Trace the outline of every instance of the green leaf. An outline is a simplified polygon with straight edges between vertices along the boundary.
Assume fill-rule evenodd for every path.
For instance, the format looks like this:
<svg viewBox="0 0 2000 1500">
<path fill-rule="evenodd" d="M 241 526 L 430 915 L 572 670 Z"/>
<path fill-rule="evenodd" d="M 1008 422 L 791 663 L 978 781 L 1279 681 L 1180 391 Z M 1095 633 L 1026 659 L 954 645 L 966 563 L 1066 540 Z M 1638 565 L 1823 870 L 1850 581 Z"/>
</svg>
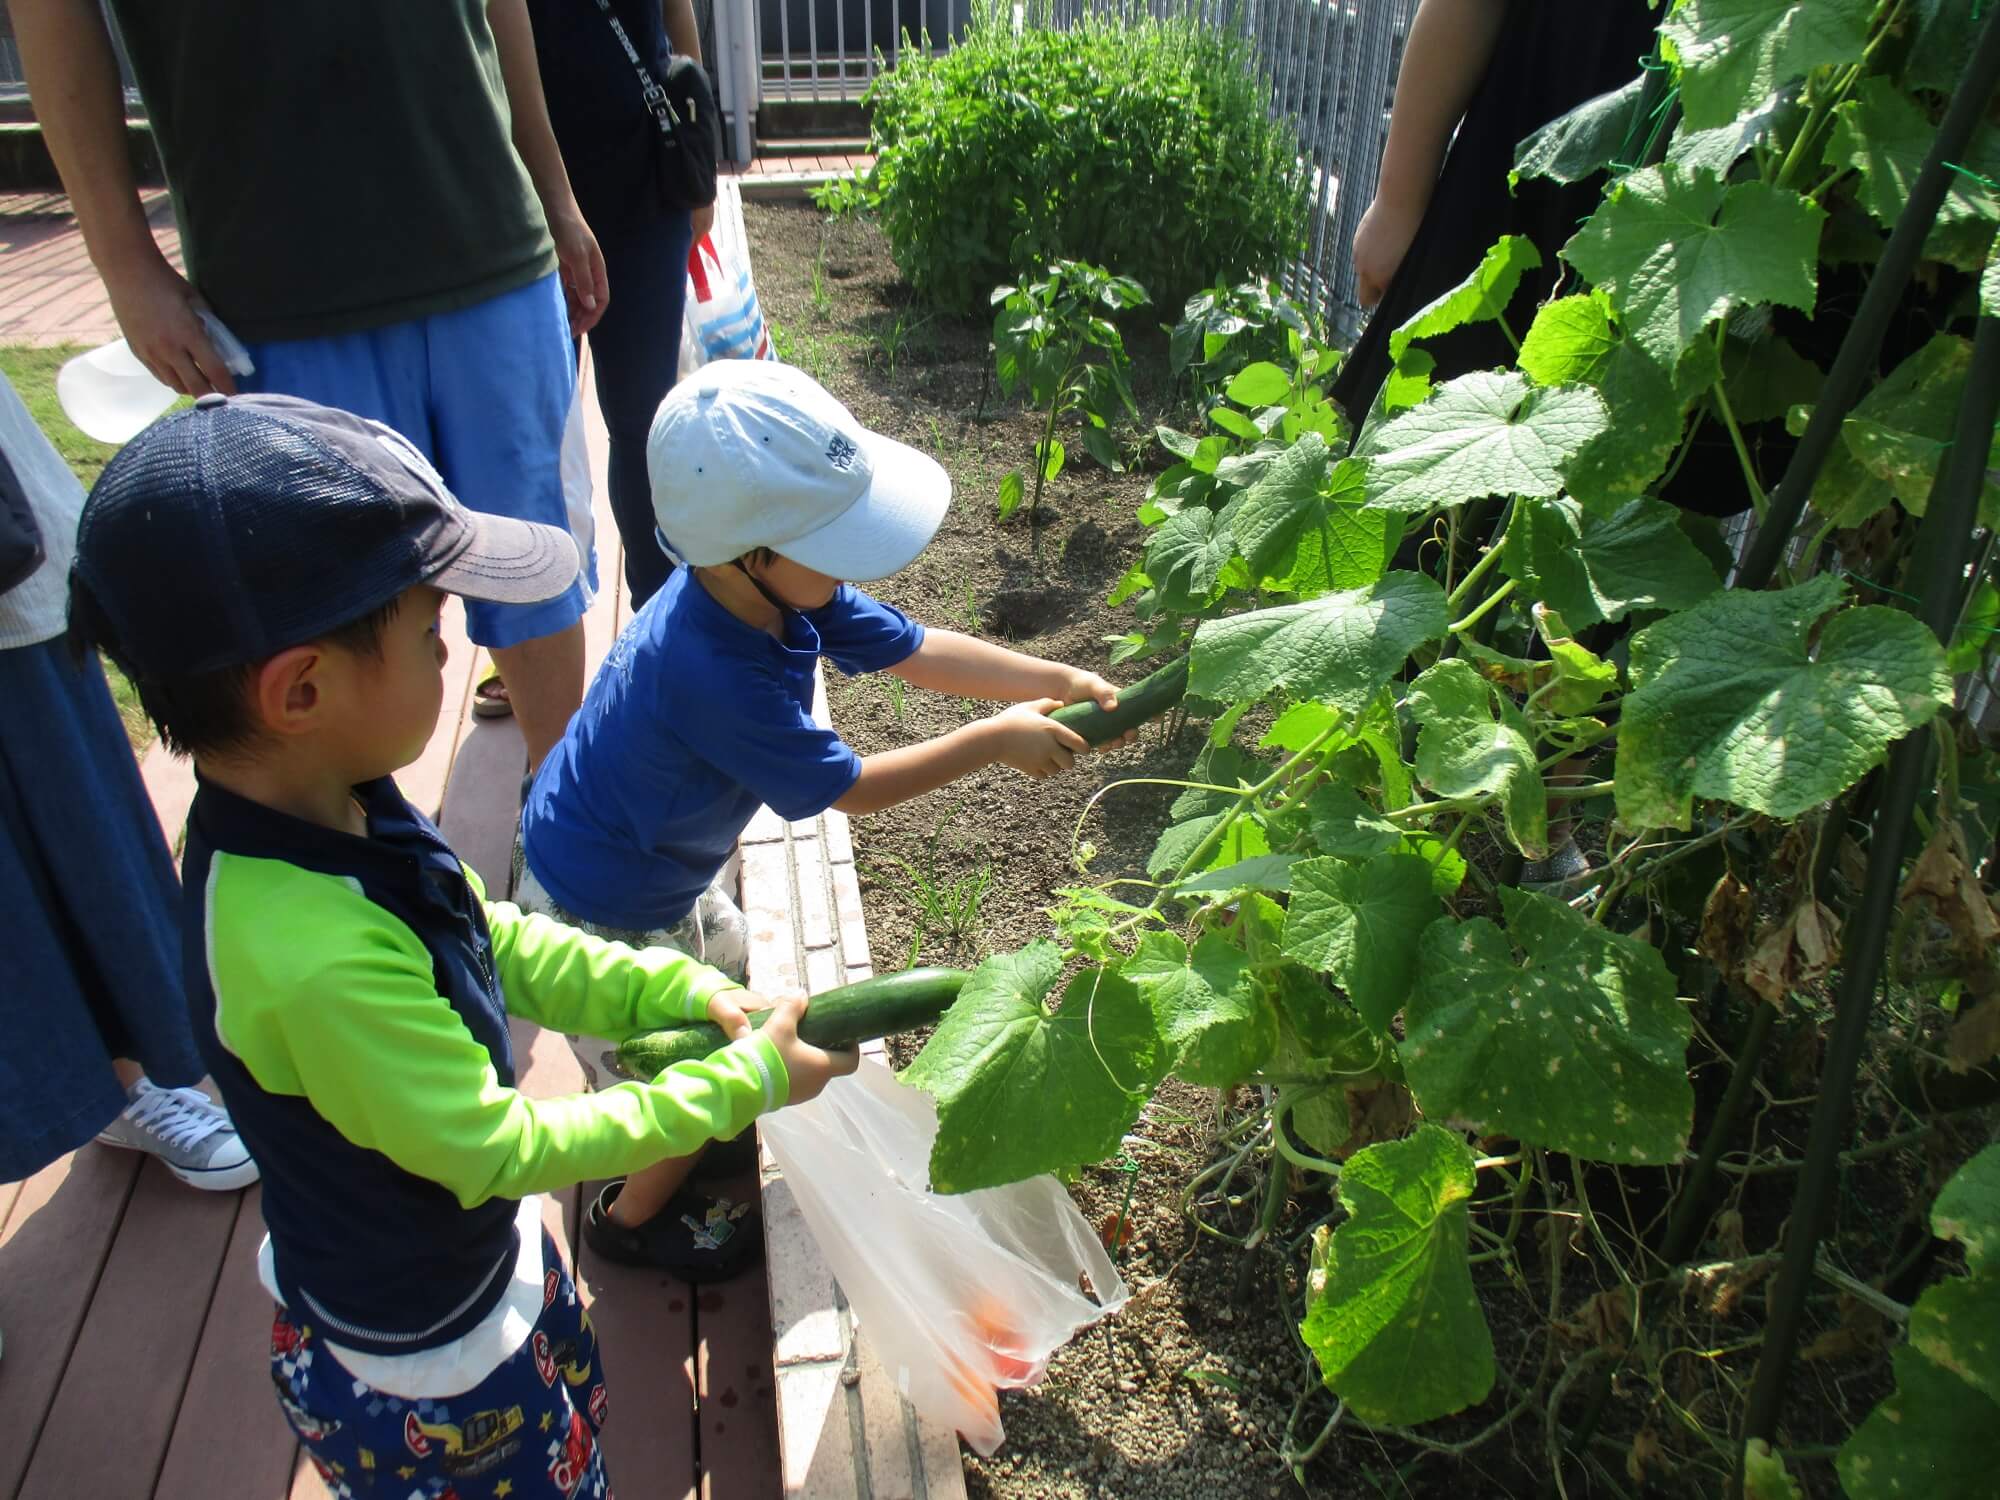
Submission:
<svg viewBox="0 0 2000 1500">
<path fill-rule="evenodd" d="M 1421 936 L 1418 983 L 1405 1011 L 1406 1038 L 1399 1048 L 1408 1079 L 1426 1115 L 1468 1121 L 1482 1134 L 1506 1134 L 1533 1145 L 1614 1163 L 1667 1164 L 1679 1160 L 1692 1125 L 1693 1097 L 1685 1057 L 1693 1025 L 1657 948 L 1610 931 L 1551 897 L 1501 887 L 1507 931 L 1485 918 L 1435 921 Z"/>
<path fill-rule="evenodd" d="M 1517 178 L 1547 178 L 1566 184 L 1582 181 L 1609 166 L 1635 122 L 1646 80 L 1643 73 L 1620 88 L 1588 99 L 1540 128 L 1517 144 L 1512 174 Z"/>
<path fill-rule="evenodd" d="M 1385 1060 L 1382 1045 L 1351 1006 L 1334 993 L 1311 968 L 1288 962 L 1267 979 L 1267 990 L 1298 1045 L 1328 1070 L 1356 1076 L 1373 1070 Z M 1337 1149 L 1341 1140 L 1327 1143 L 1326 1149 Z"/>
<path fill-rule="evenodd" d="M 1942 649 L 1924 625 L 1902 611 L 1874 606 L 1844 609 L 1820 630 L 1816 649 L 1808 648 L 1812 625 L 1842 600 L 1843 584 L 1824 573 L 1795 588 L 1771 592 L 1726 591 L 1638 633 L 1630 648 L 1631 693 L 1625 700 L 1615 773 L 1619 817 L 1631 827 L 1689 827 L 1692 797 L 1721 798 L 1779 818 L 1791 818 L 1845 790 L 1882 759 L 1889 743 L 1930 720 L 1953 697 Z"/>
<path fill-rule="evenodd" d="M 1669 370 L 1677 366 L 1684 350 L 1714 319 L 1737 307 L 1770 302 L 1812 312 L 1815 300 L 1818 236 L 1825 213 L 1798 193 L 1753 181 L 1728 187 L 1714 173 L 1659 166 L 1632 173 L 1622 180 L 1561 253 L 1595 285 L 1608 290 L 1626 333 Z"/>
<path fill-rule="evenodd" d="M 1982 315 L 1986 317 L 2000 318 L 2000 245 L 1996 245 L 1996 252 L 1986 265 L 1979 281 L 1980 306 Z"/>
<path fill-rule="evenodd" d="M 1895 226 L 1937 133 L 1924 110 L 1889 79 L 1880 75 L 1864 79 L 1854 96 L 1839 106 L 1824 158 L 1829 166 L 1853 166 L 1863 173 L 1858 199 L 1881 226 Z M 1962 269 L 1977 270 L 1984 254 L 1968 259 L 1955 248 L 1965 237 L 1950 235 L 1951 227 L 1976 222 L 1990 226 L 2000 222 L 2000 195 L 1977 179 L 2000 177 L 2000 130 L 1985 124 L 1976 129 L 1958 163 L 1969 171 L 1952 173 L 1925 249 L 1927 255 L 1951 261 Z M 1969 241 L 1984 248 L 1981 237 Z"/>
<path fill-rule="evenodd" d="M 1427 351 L 1413 348 L 1393 366 L 1375 400 L 1374 409 L 1386 417 L 1419 405 L 1429 397 L 1433 388 L 1431 376 L 1435 369 L 1435 357 Z M 1353 452 L 1358 456 L 1367 456 L 1368 450 L 1357 443 Z"/>
<path fill-rule="evenodd" d="M 1680 443 L 1685 425 L 1684 405 L 1667 370 L 1631 339 L 1621 339 L 1595 383 L 1614 418 L 1604 431 L 1584 445 L 1565 467 L 1568 492 L 1593 510 L 1612 511 L 1649 488 L 1664 471 Z"/>
<path fill-rule="evenodd" d="M 1993 1493 L 1993 1433 L 2000 1424 L 2000 1405 L 1907 1345 L 1892 1353 L 1897 1389 L 1876 1408 L 1840 1449 L 1836 1465 L 1842 1487 L 1851 1500 L 1887 1500 L 1891 1497 L 1920 1496 L 1925 1500 L 1984 1500 Z"/>
<path fill-rule="evenodd" d="M 1605 429 L 1609 421 L 1602 398 L 1588 387 L 1536 388 L 1519 373 L 1476 372 L 1446 383 L 1423 405 L 1394 418 L 1383 428 L 1367 468 L 1367 504 L 1372 508 L 1406 512 L 1455 505 L 1493 495 L 1552 496 L 1562 488 L 1561 466 L 1587 441 Z"/>
<path fill-rule="evenodd" d="M 1912 1308 L 1908 1330 L 1910 1344 L 1943 1369 L 1959 1377 L 1994 1402 L 2000 1402 L 2000 1275 L 1950 1276 L 1926 1289 Z"/>
<path fill-rule="evenodd" d="M 1785 118 L 1797 112 L 1785 92 L 1768 97 L 1761 105 L 1726 124 L 1700 130 L 1689 130 L 1684 123 L 1677 128 L 1666 155 L 1667 162 L 1688 171 L 1703 168 L 1724 176 L 1744 154 L 1774 137 Z"/>
<path fill-rule="evenodd" d="M 1361 864 L 1333 858 L 1306 859 L 1292 869 L 1292 890 L 1283 943 L 1285 955 L 1312 968 L 1330 973 L 1371 1027 L 1384 1034 L 1409 993 L 1416 967 L 1411 935 L 1438 914 L 1429 864 L 1408 854 L 1380 854 Z"/>
<path fill-rule="evenodd" d="M 1531 731 L 1510 697 L 1499 693 L 1464 659 L 1452 658 L 1430 667 L 1411 684 L 1407 700 L 1411 715 L 1421 726 L 1415 763 L 1418 778 L 1446 798 L 1497 794 L 1509 837 L 1528 859 L 1539 859 L 1547 852 L 1547 802 Z"/>
<path fill-rule="evenodd" d="M 1101 428 L 1093 425 L 1082 428 L 1081 437 L 1084 448 L 1102 467 L 1112 472 L 1124 472 L 1123 458 L 1107 432 Z"/>
<path fill-rule="evenodd" d="M 1172 825 L 1162 833 L 1147 861 L 1148 875 L 1156 880 L 1173 876 L 1202 844 L 1226 813 L 1217 812 L 1201 815 Z M 1199 867 L 1202 872 L 1216 870 L 1270 853 L 1262 827 L 1246 814 L 1235 821 Z"/>
<path fill-rule="evenodd" d="M 1249 364 L 1233 378 L 1225 389 L 1225 394 L 1230 401 L 1245 407 L 1260 407 L 1283 402 L 1291 393 L 1291 380 L 1280 367 L 1266 360 Z"/>
<path fill-rule="evenodd" d="M 1161 1046 L 1150 1009 L 1130 982 L 1104 971 L 1087 970 L 1072 980 L 1053 1015 L 1043 1003 L 1062 970 L 1061 952 L 1054 944 L 1040 939 L 1016 953 L 991 957 L 976 969 L 920 1054 L 901 1075 L 903 1082 L 931 1093 L 938 1103 L 939 1129 L 930 1162 L 933 1189 L 944 1194 L 1000 1185 L 1101 1159 L 1115 1152 L 1162 1073 Z"/>
<path fill-rule="evenodd" d="M 1817 401 L 1826 373 L 1802 355 L 1783 337 L 1771 336 L 1753 339 L 1731 338 L 1726 346 L 1721 373 L 1735 418 L 1742 424 L 1781 420 L 1794 404 Z"/>
<path fill-rule="evenodd" d="M 1906 509 L 1921 517 L 1926 511 L 1929 495 L 1954 434 L 1960 400 L 1971 361 L 1971 341 L 1949 334 L 1937 334 L 1868 392 L 1842 425 L 1843 444 L 1865 471 L 1884 482 Z M 1981 495 L 1980 524 L 1989 526 L 2000 520 L 2000 489 L 1989 474 Z M 1989 468 L 2000 461 L 2000 433 L 1991 444 Z"/>
<path fill-rule="evenodd" d="M 1281 749 L 1291 752 L 1301 751 L 1344 718 L 1342 713 L 1328 705 L 1307 701 L 1293 705 L 1277 717 L 1259 742 L 1260 747 Z"/>
<path fill-rule="evenodd" d="M 1301 856 L 1286 854 L 1265 854 L 1223 867 L 1212 869 L 1178 884 L 1174 889 L 1179 895 L 1196 894 L 1235 893 L 1246 889 L 1285 892 L 1290 890 L 1290 868 Z"/>
<path fill-rule="evenodd" d="M 2000 1272 L 2000 1145 L 1989 1145 L 1958 1169 L 1938 1194 L 1931 1211 L 1930 1223 L 1936 1237 L 1958 1241 L 1964 1248 L 1967 1264 L 1977 1272 Z"/>
<path fill-rule="evenodd" d="M 1228 406 L 1218 405 L 1209 409 L 1207 416 L 1211 424 L 1222 431 L 1240 439 L 1253 443 L 1261 439 L 1264 434 L 1250 418 Z"/>
<path fill-rule="evenodd" d="M 1753 1439 L 1746 1443 L 1743 1470 L 1743 1500 L 1803 1500 L 1803 1492 L 1789 1474 L 1782 1458 L 1763 1439 Z"/>
<path fill-rule="evenodd" d="M 1277 1015 L 1257 984 L 1243 949 L 1214 933 L 1200 939 L 1192 950 L 1173 933 L 1154 931 L 1142 937 L 1137 951 L 1120 969 L 1151 1005 L 1157 1030 L 1167 1046 L 1173 1071 L 1189 1083 L 1214 1088 L 1235 1084 L 1264 1064 L 1277 1047 Z"/>
<path fill-rule="evenodd" d="M 1610 694 L 1616 691 L 1619 674 L 1616 665 L 1597 656 L 1572 638 L 1569 628 L 1558 613 L 1539 603 L 1532 609 L 1537 631 L 1549 653 L 1552 680 L 1543 703 L 1548 712 L 1567 718 L 1590 714 Z"/>
<path fill-rule="evenodd" d="M 1580 294 L 1555 299 L 1541 306 L 1523 341 L 1517 362 L 1519 368 L 1539 385 L 1596 384 L 1620 343 L 1602 299 L 1598 295 Z"/>
<path fill-rule="evenodd" d="M 998 518 L 1004 522 L 1021 503 L 1025 493 L 1023 476 L 1020 470 L 1014 470 L 1007 474 L 1000 483 L 998 495 Z"/>
<path fill-rule="evenodd" d="M 1977 42 L 1979 18 L 1983 15 L 1983 0 L 1916 0 L 1912 43 L 1903 69 L 1904 83 L 1911 88 L 1926 88 L 1945 95 L 1952 93 Z"/>
<path fill-rule="evenodd" d="M 1400 845 L 1403 836 L 1398 826 L 1382 817 L 1350 788 L 1338 785 L 1327 785 L 1316 788 L 1306 801 L 1314 840 L 1322 853 L 1352 859 L 1367 859 Z"/>
<path fill-rule="evenodd" d="M 1402 361 L 1413 339 L 1432 337 L 1474 322 L 1502 319 L 1524 273 L 1542 266 L 1542 257 L 1530 238 L 1518 235 L 1504 235 L 1487 252 L 1469 277 L 1419 310 L 1389 335 L 1389 357 L 1392 364 Z"/>
<path fill-rule="evenodd" d="M 1036 444 L 1036 453 L 1045 482 L 1053 482 L 1063 470 L 1065 459 L 1065 447 L 1061 440 L 1052 436 Z"/>
<path fill-rule="evenodd" d="M 1449 623 L 1443 591 L 1432 578 L 1396 571 L 1366 587 L 1341 591 L 1310 601 L 1201 622 L 1192 646 L 1189 693 L 1220 702 L 1260 699 L 1277 688 L 1296 698 L 1321 699 L 1351 714 L 1359 714 L 1419 645 L 1442 638 Z"/>
<path fill-rule="evenodd" d="M 1362 509 L 1363 461 L 1350 459 L 1335 461 L 1323 436 L 1310 432 L 1276 458 L 1230 509 L 1230 530 L 1256 577 L 1302 591 L 1317 592 L 1368 585 L 1383 575 L 1401 530 L 1388 517 Z"/>
<path fill-rule="evenodd" d="M 1507 535 L 1506 567 L 1532 599 L 1545 602 L 1578 628 L 1621 617 L 1634 608 L 1679 609 L 1694 604 L 1721 587 L 1711 566 L 1678 525 L 1678 511 L 1663 502 L 1645 497 L 1628 502 L 1607 517 L 1588 511 L 1574 501 L 1521 501 Z"/>
<path fill-rule="evenodd" d="M 1948 670 L 1954 675 L 1977 669 L 1996 633 L 2000 633 L 2000 591 L 1988 580 L 1982 580 L 1975 589 L 1948 652 Z"/>
<path fill-rule="evenodd" d="M 1219 523 L 1217 513 L 1204 507 L 1189 507 L 1169 517 L 1155 529 L 1147 544 L 1142 569 L 1159 593 L 1163 608 L 1192 612 L 1204 608 L 1219 591 L 1220 576 L 1236 550 L 1229 529 Z"/>
<path fill-rule="evenodd" d="M 1427 1122 L 1408 1139 L 1368 1146 L 1346 1162 L 1337 1186 L 1347 1217 L 1333 1234 L 1323 1284 L 1309 1286 L 1309 1307 L 1302 1331 L 1319 1362 L 1324 1380 L 1356 1416 L 1370 1423 L 1412 1424 L 1448 1415 L 1484 1400 L 1496 1379 L 1492 1342 L 1470 1275 L 1468 1203 L 1475 1187 L 1475 1159 L 1460 1136 Z"/>
<path fill-rule="evenodd" d="M 1824 64 L 1861 62 L 1873 6 L 1870 0 L 1687 0 L 1660 26 L 1661 37 L 1672 46 L 1682 70 L 1681 100 L 1686 120 L 1692 130 L 1726 125 L 1771 94 Z"/>
</svg>

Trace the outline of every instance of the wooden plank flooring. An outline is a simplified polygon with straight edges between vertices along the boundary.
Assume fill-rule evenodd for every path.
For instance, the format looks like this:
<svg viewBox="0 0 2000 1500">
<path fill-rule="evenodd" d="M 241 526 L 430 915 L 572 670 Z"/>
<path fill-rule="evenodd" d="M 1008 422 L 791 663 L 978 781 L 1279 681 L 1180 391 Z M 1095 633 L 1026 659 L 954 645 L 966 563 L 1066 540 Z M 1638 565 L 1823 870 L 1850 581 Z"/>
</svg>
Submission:
<svg viewBox="0 0 2000 1500">
<path fill-rule="evenodd" d="M 200 1194 L 136 1155 L 91 1145 L 22 1182 L 0 1185 L 0 1500 L 326 1500 L 327 1492 L 278 1414 L 267 1372 L 270 1301 L 256 1280 L 254 1255 L 263 1234 L 258 1188 L 241 1194 Z M 768 1308 L 763 1277 L 750 1276 L 720 1292 L 594 1262 L 586 1254 L 577 1270 L 610 1374 L 611 1412 L 603 1440 L 621 1494 L 683 1500 L 768 1500 L 780 1491 Z M 430 812 L 498 899 L 509 892 L 508 862 L 525 754 L 513 720 L 474 720 L 469 696 L 487 658 L 465 638 L 461 607 L 446 608 L 448 663 L 438 729 L 422 757 L 398 777 L 411 802 Z M 604 484 L 606 440 L 593 392 L 585 390 L 586 431 L 595 480 L 600 593 L 585 624 L 592 667 L 625 623 L 621 554 Z M 517 1021 L 514 1034 L 522 1090 L 542 1099 L 577 1091 L 583 1078 L 562 1038 Z M 143 761 L 147 788 L 175 849 L 193 789 L 190 769 L 156 750 Z M 581 1189 L 552 1197 L 544 1217 L 575 1265 Z"/>
</svg>

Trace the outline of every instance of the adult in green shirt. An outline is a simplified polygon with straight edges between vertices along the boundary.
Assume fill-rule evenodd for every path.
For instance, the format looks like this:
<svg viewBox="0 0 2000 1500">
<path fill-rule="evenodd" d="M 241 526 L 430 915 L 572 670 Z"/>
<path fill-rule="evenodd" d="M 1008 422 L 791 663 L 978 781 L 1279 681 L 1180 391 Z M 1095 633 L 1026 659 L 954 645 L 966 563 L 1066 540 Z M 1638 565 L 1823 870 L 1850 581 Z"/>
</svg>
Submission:
<svg viewBox="0 0 2000 1500">
<path fill-rule="evenodd" d="M 385 422 L 411 439 L 473 508 L 551 524 L 567 524 L 559 452 L 576 380 L 570 336 L 590 327 L 608 301 L 603 259 L 573 195 L 545 108 L 524 0 L 176 0 L 110 0 L 173 192 L 187 275 L 176 272 L 151 237 L 128 160 L 117 61 L 98 0 L 10 0 L 34 105 L 118 321 L 136 355 L 165 383 L 189 395 L 243 388 L 289 393 Z M 562 598 L 531 606 L 469 605 L 470 638 L 494 652 L 534 765 L 556 740 L 583 695 L 582 617 L 595 583 L 590 569 Z M 194 314 L 204 305 L 247 344 L 257 369 L 234 382 Z"/>
</svg>

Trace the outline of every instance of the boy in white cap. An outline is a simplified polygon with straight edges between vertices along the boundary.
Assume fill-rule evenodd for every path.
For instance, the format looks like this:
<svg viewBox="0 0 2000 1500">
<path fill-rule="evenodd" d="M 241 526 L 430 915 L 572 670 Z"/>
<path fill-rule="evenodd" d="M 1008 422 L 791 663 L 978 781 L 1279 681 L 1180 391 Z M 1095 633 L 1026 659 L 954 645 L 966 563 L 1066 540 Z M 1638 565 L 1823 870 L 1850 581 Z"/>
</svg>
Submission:
<svg viewBox="0 0 2000 1500">
<path fill-rule="evenodd" d="M 742 915 L 713 883 L 760 804 L 793 821 L 828 810 L 870 813 L 930 792 L 993 763 L 1039 778 L 1068 768 L 1089 746 L 1048 712 L 1084 699 L 1114 708 L 1116 690 L 1099 675 L 917 623 L 853 585 L 891 575 L 915 560 L 942 522 L 952 495 L 946 471 L 928 455 L 862 427 L 843 405 L 803 372 L 771 361 L 720 361 L 704 367 L 662 401 L 648 443 L 654 512 L 665 544 L 685 563 L 635 616 L 602 665 L 564 739 L 541 766 L 524 809 L 516 900 L 604 936 L 678 947 L 740 977 L 744 954 Z M 732 1274 L 754 1259 L 758 1235 L 735 1233 L 719 1252 L 700 1244 L 718 1206 L 683 1184 L 695 1163 L 667 1162 L 608 1187 L 588 1212 L 584 1235 L 607 1258 L 672 1270 L 691 1279 Z M 932 740 L 863 757 L 812 717 L 815 666 L 823 655 L 846 674 L 885 670 L 920 688 L 1015 705 Z M 716 1147 L 703 1170 L 740 1163 L 753 1147 Z"/>
</svg>

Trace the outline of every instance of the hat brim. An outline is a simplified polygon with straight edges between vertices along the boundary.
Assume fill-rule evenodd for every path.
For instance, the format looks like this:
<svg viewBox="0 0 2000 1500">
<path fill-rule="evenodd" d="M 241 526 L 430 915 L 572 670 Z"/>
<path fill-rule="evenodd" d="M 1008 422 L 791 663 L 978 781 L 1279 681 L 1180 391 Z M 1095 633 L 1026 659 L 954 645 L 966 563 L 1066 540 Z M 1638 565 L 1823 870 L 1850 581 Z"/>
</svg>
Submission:
<svg viewBox="0 0 2000 1500">
<path fill-rule="evenodd" d="M 441 567 L 425 576 L 425 583 L 465 598 L 500 604 L 534 604 L 560 596 L 576 580 L 581 566 L 578 551 L 569 533 L 557 527 L 468 510 L 463 511 L 470 528 L 470 542 Z"/>
<path fill-rule="evenodd" d="M 872 466 L 872 483 L 843 514 L 813 531 L 774 546 L 775 551 L 797 563 L 843 581 L 865 582 L 888 577 L 909 565 L 926 547 L 942 523 L 950 505 L 952 489 L 949 476 L 937 461 L 917 449 L 865 429 L 858 436 Z"/>
</svg>

